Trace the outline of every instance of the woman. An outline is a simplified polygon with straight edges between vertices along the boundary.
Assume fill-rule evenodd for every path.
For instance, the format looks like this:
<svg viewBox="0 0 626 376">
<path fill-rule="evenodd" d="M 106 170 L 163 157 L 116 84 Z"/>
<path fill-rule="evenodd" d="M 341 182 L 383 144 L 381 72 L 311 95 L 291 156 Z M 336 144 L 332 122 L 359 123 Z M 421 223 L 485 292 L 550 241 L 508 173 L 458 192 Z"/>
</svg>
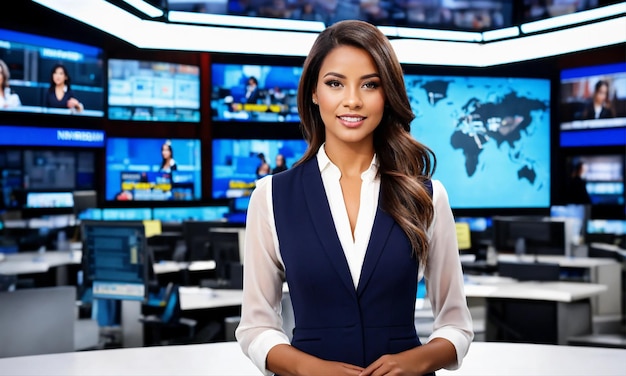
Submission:
<svg viewBox="0 0 626 376">
<path fill-rule="evenodd" d="M 276 174 L 280 172 L 285 171 L 289 168 L 287 167 L 284 155 L 280 153 L 276 155 L 275 162 L 276 164 L 271 173 Z"/>
<path fill-rule="evenodd" d="M 170 141 L 166 141 L 162 146 L 161 151 L 162 161 L 160 167 L 160 172 L 171 172 L 176 170 L 177 166 L 173 156 L 173 150 Z"/>
<path fill-rule="evenodd" d="M 9 81 L 10 79 L 10 73 L 9 69 L 7 65 L 4 61 L 0 59 L 0 109 L 7 109 L 17 107 L 21 105 L 19 95 L 11 92 Z"/>
<path fill-rule="evenodd" d="M 247 215 L 244 268 L 244 292 L 241 322 L 235 332 L 244 353 L 266 374 L 344 375 L 427 374 L 444 367 L 452 369 L 459 367 L 473 338 L 472 323 L 466 301 L 456 239 L 454 221 L 445 190 L 441 183 L 430 178 L 436 162 L 431 151 L 411 137 L 409 130 L 413 116 L 404 84 L 401 67 L 388 40 L 375 26 L 361 21 L 340 21 L 321 32 L 305 61 L 298 91 L 298 107 L 308 148 L 301 160 L 287 171 L 261 179 L 252 194 Z M 418 280 L 424 275 L 435 318 L 434 332 L 427 344 L 421 345 L 415 331 L 414 316 Z M 295 327 L 291 342 L 283 330 L 280 305 L 284 280 L 288 287 L 294 314 Z"/>
<path fill-rule="evenodd" d="M 71 88 L 71 80 L 69 75 L 65 66 L 61 64 L 55 64 L 51 70 L 50 85 L 47 93 L 46 102 L 48 107 L 55 108 L 68 108 L 73 111 L 80 112 L 84 110 L 83 104 L 77 99 L 75 94 Z"/>
<path fill-rule="evenodd" d="M 583 119 L 587 120 L 592 119 L 603 119 L 615 117 L 612 107 L 610 106 L 609 95 L 609 85 L 607 81 L 603 80 L 599 80 L 595 85 L 592 100 L 585 108 L 583 112 Z"/>
</svg>

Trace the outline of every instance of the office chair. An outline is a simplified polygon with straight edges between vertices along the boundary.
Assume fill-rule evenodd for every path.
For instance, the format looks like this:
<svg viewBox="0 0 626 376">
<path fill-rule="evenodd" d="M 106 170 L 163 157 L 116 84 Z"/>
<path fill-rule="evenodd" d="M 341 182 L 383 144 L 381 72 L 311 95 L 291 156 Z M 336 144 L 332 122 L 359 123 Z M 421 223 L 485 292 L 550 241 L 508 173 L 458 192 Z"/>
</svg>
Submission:
<svg viewBox="0 0 626 376">
<path fill-rule="evenodd" d="M 150 336 L 145 342 L 146 346 L 181 344 L 186 344 L 192 342 L 195 336 L 197 321 L 189 318 L 181 317 L 181 313 L 178 286 L 170 282 L 164 292 L 162 298 L 150 299 L 147 306 L 158 308 L 158 312 L 154 314 L 148 315 L 140 319 Z"/>
</svg>

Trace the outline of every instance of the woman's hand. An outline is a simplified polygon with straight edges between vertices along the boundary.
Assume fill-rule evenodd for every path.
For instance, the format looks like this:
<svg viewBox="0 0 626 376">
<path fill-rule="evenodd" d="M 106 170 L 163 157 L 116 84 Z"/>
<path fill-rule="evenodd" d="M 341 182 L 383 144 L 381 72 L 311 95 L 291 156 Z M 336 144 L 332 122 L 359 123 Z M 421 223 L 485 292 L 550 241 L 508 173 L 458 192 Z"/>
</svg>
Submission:
<svg viewBox="0 0 626 376">
<path fill-rule="evenodd" d="M 404 375 L 421 375 L 429 373 L 454 364 L 456 361 L 456 350 L 453 344 L 448 340 L 441 338 L 432 338 L 428 343 L 397 354 L 388 354 L 382 356 L 367 367 L 359 376 Z"/>
<path fill-rule="evenodd" d="M 80 113 L 83 109 L 83 107 L 82 103 L 75 98 L 70 98 L 67 103 L 68 108 L 75 110 Z"/>
</svg>

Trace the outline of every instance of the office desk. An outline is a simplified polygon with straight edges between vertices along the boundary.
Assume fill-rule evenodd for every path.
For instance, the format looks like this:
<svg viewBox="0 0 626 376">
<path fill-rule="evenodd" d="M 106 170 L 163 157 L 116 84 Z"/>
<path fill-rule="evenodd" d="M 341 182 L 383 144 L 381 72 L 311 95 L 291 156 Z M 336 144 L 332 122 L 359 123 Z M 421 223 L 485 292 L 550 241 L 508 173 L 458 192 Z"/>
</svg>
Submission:
<svg viewBox="0 0 626 376">
<path fill-rule="evenodd" d="M 7 275 L 13 275 L 39 273 L 46 273 L 50 268 L 67 265 L 81 264 L 81 251 L 48 251 L 40 253 L 35 251 L 33 252 L 22 252 L 6 254 L 4 259 L 0 264 L 0 274 Z"/>
<path fill-rule="evenodd" d="M 214 289 L 195 287 L 179 287 L 180 301 L 180 305 L 181 311 L 199 310 L 229 307 L 240 307 L 243 300 L 243 290 Z"/>
<path fill-rule="evenodd" d="M 516 262 L 525 263 L 531 263 L 535 262 L 559 264 L 561 270 L 562 280 L 576 282 L 588 282 L 594 284 L 606 285 L 606 290 L 591 297 L 591 301 L 594 315 L 610 315 L 619 316 L 623 314 L 622 305 L 622 265 L 614 259 L 608 258 L 571 257 L 540 255 L 540 256 L 528 255 L 519 256 L 512 254 L 500 254 L 496 257 L 498 262 L 505 262 L 512 263 Z M 472 259 L 471 255 L 464 255 L 461 259 L 462 263 L 466 269 L 471 270 L 475 262 Z M 497 269 L 495 265 L 491 267 L 494 273 Z"/>
<path fill-rule="evenodd" d="M 0 376 L 46 376 L 53 375 L 76 376 L 102 376 L 115 375 L 140 376 L 157 375 L 250 376 L 262 375 L 243 354 L 236 342 L 222 342 L 221 343 L 175 346 L 163 346 L 123 349 L 102 350 L 21 357 L 0 359 Z M 456 371 L 440 370 L 436 374 L 460 376 L 469 375 L 493 376 L 520 375 L 528 376 L 563 375 L 584 375 L 623 376 L 626 368 L 626 350 L 546 345 L 476 342 L 471 345 L 462 367 Z"/>
<path fill-rule="evenodd" d="M 570 282 L 513 282 L 509 279 L 485 278 L 485 283 L 474 276 L 473 281 L 465 284 L 465 291 L 468 299 L 483 299 L 486 310 L 486 341 L 525 342 L 566 345 L 569 337 L 591 334 L 592 330 L 592 316 L 591 299 L 605 291 L 607 286 L 597 284 Z"/>
</svg>

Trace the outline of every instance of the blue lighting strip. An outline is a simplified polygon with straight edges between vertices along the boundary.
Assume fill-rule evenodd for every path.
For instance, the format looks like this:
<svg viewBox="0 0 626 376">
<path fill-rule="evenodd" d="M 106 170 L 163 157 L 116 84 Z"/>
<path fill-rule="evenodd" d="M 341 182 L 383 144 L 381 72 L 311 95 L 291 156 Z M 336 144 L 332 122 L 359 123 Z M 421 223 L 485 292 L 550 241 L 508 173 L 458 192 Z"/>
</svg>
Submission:
<svg viewBox="0 0 626 376">
<path fill-rule="evenodd" d="M 626 146 L 626 127 L 621 127 L 619 128 L 614 128 L 598 129 L 578 131 L 571 131 L 561 132 L 560 137 L 560 147 L 579 147 L 602 146 L 618 146 L 622 145 Z"/>
<path fill-rule="evenodd" d="M 100 130 L 75 129 L 67 128 L 49 128 L 22 126 L 0 126 L 0 146 L 41 146 L 64 147 L 76 147 L 99 148 L 104 147 L 105 136 L 105 132 Z"/>
</svg>

